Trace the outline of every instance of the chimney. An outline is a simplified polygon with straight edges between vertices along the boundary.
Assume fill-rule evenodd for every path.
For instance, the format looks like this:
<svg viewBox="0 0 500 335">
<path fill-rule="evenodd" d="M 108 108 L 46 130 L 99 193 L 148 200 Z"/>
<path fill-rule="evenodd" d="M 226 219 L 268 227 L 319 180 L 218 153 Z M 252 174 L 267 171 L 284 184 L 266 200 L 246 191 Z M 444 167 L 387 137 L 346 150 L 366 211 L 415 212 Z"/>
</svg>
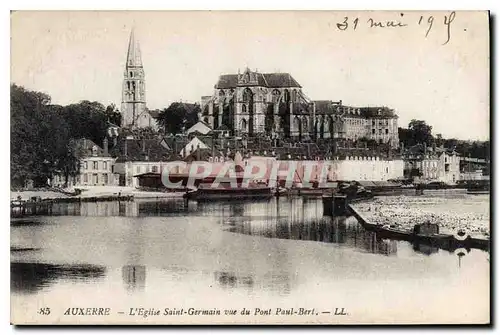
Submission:
<svg viewBox="0 0 500 335">
<path fill-rule="evenodd" d="M 113 147 L 116 147 L 117 143 L 117 138 L 115 135 L 113 138 Z"/>
<path fill-rule="evenodd" d="M 427 144 L 428 143 L 424 142 L 424 155 L 428 154 L 427 153 Z"/>
<path fill-rule="evenodd" d="M 104 140 L 103 139 L 103 144 L 104 156 L 108 156 L 108 141 L 106 136 Z"/>
<path fill-rule="evenodd" d="M 146 148 L 145 139 L 142 139 L 142 150 L 144 154 L 146 150 Z"/>
<path fill-rule="evenodd" d="M 127 142 L 128 142 L 126 137 L 124 140 L 124 156 L 127 157 L 128 153 Z"/>
</svg>

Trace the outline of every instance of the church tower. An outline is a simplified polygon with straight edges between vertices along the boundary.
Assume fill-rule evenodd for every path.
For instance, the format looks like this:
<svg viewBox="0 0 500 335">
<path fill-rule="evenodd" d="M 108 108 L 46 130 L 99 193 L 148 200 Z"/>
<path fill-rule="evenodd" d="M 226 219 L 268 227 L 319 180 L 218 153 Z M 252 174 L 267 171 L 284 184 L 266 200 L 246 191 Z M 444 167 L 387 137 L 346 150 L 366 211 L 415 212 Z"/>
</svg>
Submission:
<svg viewBox="0 0 500 335">
<path fill-rule="evenodd" d="M 122 89 L 122 97 L 121 112 L 122 118 L 121 127 L 138 128 L 151 126 L 151 117 L 146 108 L 145 85 L 145 77 L 139 44 L 135 37 L 134 30 L 133 28 L 130 35 Z"/>
</svg>

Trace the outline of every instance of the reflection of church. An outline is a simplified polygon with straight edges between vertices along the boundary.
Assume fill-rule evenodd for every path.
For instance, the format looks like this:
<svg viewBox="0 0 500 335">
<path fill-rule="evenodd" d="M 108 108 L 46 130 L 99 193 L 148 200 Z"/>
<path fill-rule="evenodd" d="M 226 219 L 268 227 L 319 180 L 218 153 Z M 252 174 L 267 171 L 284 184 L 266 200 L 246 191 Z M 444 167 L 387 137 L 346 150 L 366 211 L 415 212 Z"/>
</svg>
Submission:
<svg viewBox="0 0 500 335">
<path fill-rule="evenodd" d="M 146 267 L 139 265 L 126 265 L 122 267 L 122 278 L 123 282 L 128 290 L 142 290 L 145 288 L 146 276 Z"/>
</svg>

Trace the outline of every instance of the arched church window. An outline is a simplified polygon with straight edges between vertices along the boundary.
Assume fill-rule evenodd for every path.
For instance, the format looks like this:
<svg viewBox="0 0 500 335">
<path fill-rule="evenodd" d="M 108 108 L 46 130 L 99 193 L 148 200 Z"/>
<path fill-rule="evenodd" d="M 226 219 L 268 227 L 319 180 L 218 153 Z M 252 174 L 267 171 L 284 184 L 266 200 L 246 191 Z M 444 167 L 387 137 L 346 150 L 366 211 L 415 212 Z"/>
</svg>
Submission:
<svg viewBox="0 0 500 335">
<path fill-rule="evenodd" d="M 242 105 L 242 112 L 244 115 L 247 111 L 247 109 L 246 105 Z"/>
<path fill-rule="evenodd" d="M 284 91 L 284 101 L 288 103 L 289 101 L 290 103 L 290 93 L 286 88 Z"/>
<path fill-rule="evenodd" d="M 277 103 L 279 100 L 280 95 L 280 91 L 276 89 L 274 89 L 272 93 L 272 99 L 273 103 Z"/>
<path fill-rule="evenodd" d="M 127 81 L 127 89 L 130 90 L 130 81 Z"/>
<path fill-rule="evenodd" d="M 304 116 L 302 120 L 302 130 L 304 133 L 308 131 L 308 122 L 307 117 Z"/>
<path fill-rule="evenodd" d="M 133 72 L 130 72 L 130 77 L 133 78 Z"/>
<path fill-rule="evenodd" d="M 252 99 L 253 95 L 252 91 L 248 88 L 245 88 L 244 92 L 243 93 L 243 101 L 246 102 L 250 101 Z"/>
<path fill-rule="evenodd" d="M 293 121 L 293 127 L 296 131 L 300 131 L 301 129 L 301 120 L 296 116 Z"/>
<path fill-rule="evenodd" d="M 247 121 L 244 119 L 242 119 L 241 122 L 240 127 L 242 131 L 246 131 L 247 127 Z"/>
</svg>

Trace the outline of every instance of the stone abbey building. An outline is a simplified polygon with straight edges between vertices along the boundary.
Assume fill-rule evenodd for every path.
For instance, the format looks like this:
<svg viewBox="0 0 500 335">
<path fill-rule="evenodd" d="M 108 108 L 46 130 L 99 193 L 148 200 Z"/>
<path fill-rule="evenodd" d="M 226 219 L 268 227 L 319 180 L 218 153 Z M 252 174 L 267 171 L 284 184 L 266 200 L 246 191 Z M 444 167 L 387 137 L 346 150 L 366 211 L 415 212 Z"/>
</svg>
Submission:
<svg viewBox="0 0 500 335">
<path fill-rule="evenodd" d="M 387 143 L 394 147 L 399 147 L 397 116 L 392 109 L 385 107 L 354 107 L 342 105 L 342 101 L 331 101 L 327 100 L 315 101 L 308 98 L 302 91 L 302 87 L 289 73 L 261 73 L 247 69 L 242 73 L 221 75 L 215 86 L 213 95 L 202 97 L 201 105 L 202 111 L 201 119 L 214 129 L 227 130 L 233 135 L 240 135 L 254 136 L 258 134 L 265 134 L 271 137 L 283 137 L 301 140 L 312 139 L 343 139 L 356 141 L 362 138 L 375 140 L 379 143 Z"/>
</svg>

